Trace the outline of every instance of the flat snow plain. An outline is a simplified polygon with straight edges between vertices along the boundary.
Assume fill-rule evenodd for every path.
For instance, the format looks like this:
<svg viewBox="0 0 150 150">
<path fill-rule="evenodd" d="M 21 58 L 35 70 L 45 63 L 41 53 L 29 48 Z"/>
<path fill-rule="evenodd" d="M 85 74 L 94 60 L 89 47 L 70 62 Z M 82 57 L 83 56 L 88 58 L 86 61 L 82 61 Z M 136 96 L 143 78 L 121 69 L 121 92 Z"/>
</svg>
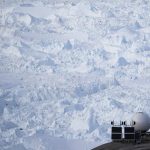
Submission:
<svg viewBox="0 0 150 150">
<path fill-rule="evenodd" d="M 88 150 L 97 145 L 110 141 L 110 121 L 114 119 L 119 122 L 121 120 L 129 120 L 133 113 L 139 111 L 146 111 L 150 116 L 150 30 L 150 17 L 149 13 L 150 7 L 150 0 L 128 0 L 124 1 L 120 0 L 73 0 L 69 1 L 61 0 L 32 0 L 4 0 L 0 2 L 0 104 L 0 150 L 84 150 Z"/>
</svg>

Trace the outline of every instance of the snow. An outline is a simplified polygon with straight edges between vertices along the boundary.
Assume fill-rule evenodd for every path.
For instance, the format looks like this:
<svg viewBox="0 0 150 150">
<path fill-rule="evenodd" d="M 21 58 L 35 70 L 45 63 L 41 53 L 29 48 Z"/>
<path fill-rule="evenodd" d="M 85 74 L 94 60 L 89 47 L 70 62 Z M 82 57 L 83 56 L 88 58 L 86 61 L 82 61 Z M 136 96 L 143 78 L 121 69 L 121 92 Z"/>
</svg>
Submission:
<svg viewBox="0 0 150 150">
<path fill-rule="evenodd" d="M 110 121 L 115 119 L 118 123 L 121 120 L 129 120 L 133 113 L 139 111 L 143 111 L 149 114 L 150 100 L 149 91 L 150 93 L 150 45 L 150 20 L 149 16 L 150 2 L 145 0 L 128 0 L 124 1 L 120 0 L 80 0 L 69 0 L 4 0 L 0 2 L 0 149 L 7 150 L 33 150 L 37 149 L 42 150 L 73 150 L 77 149 L 88 150 L 96 146 L 110 141 Z"/>
</svg>

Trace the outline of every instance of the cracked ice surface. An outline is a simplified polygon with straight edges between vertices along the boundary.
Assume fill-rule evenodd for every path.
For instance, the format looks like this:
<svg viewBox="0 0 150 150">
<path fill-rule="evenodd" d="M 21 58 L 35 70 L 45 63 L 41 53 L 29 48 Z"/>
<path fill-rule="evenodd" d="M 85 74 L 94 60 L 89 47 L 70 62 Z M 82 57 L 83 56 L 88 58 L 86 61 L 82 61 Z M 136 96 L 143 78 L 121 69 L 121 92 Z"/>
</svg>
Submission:
<svg viewBox="0 0 150 150">
<path fill-rule="evenodd" d="M 61 149 L 65 150 L 84 149 L 88 149 L 95 145 L 110 141 L 110 121 L 114 119 L 118 121 L 129 119 L 134 112 L 139 111 L 145 111 L 150 115 L 149 109 L 150 105 L 150 95 L 149 97 L 150 88 L 150 16 L 149 16 L 150 2 L 145 0 L 128 0 L 124 1 L 120 0 L 80 0 L 62 1 L 54 0 L 33 1 L 25 0 L 5 0 L 0 2 L 0 82 L 0 147 L 5 150 L 15 149 L 23 150 L 28 149 L 32 150 Z"/>
</svg>

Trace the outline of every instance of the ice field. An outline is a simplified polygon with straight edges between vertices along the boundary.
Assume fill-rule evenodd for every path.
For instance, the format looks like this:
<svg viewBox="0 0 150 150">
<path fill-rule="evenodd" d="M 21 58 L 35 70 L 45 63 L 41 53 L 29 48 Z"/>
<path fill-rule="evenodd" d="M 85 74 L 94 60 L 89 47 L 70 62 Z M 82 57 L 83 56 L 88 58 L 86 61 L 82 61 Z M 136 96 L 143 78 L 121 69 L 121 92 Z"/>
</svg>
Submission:
<svg viewBox="0 0 150 150">
<path fill-rule="evenodd" d="M 114 119 L 118 121 L 123 120 L 129 120 L 133 112 L 144 111 L 150 115 L 150 16 L 150 0 L 144 0 L 67 0 L 1 0 L 0 3 L 0 150 L 89 150 L 95 146 L 110 141 L 110 121 Z"/>
</svg>

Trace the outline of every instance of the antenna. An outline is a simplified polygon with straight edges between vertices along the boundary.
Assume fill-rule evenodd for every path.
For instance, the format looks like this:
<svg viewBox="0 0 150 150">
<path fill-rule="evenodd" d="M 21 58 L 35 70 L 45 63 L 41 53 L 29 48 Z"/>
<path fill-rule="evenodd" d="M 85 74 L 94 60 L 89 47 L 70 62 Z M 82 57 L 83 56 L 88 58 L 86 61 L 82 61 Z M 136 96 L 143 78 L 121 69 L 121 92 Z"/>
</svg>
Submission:
<svg viewBox="0 0 150 150">
<path fill-rule="evenodd" d="M 114 121 L 111 121 L 111 125 L 115 126 L 114 125 Z"/>
</svg>

